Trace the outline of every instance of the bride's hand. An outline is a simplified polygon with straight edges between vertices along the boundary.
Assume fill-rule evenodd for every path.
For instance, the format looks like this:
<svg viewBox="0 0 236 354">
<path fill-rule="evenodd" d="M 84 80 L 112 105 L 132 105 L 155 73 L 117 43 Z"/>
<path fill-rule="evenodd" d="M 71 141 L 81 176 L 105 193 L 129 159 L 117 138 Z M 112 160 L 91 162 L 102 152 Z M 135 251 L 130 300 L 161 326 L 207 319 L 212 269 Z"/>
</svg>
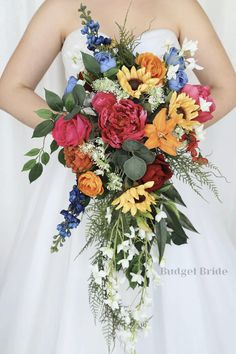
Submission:
<svg viewBox="0 0 236 354">
<path fill-rule="evenodd" d="M 47 103 L 34 92 L 37 85 L 59 52 L 61 48 L 63 40 L 63 32 L 71 18 L 72 10 L 77 16 L 76 8 L 70 1 L 60 0 L 46 0 L 35 14 L 32 19 L 18 45 L 10 59 L 4 71 L 0 80 L 0 108 L 6 111 L 23 123 L 33 128 L 43 120 L 33 112 L 41 108 L 48 108 Z"/>
<path fill-rule="evenodd" d="M 198 40 L 199 49 L 195 55 L 199 65 L 203 66 L 205 70 L 196 70 L 195 73 L 202 85 L 208 85 L 211 87 L 212 95 L 216 104 L 216 110 L 214 113 L 214 118 L 205 124 L 206 127 L 210 126 L 223 117 L 236 106 L 236 77 L 234 69 L 226 52 L 209 19 L 201 7 L 196 0 L 178 0 L 176 1 L 171 1 L 172 11 L 174 11 L 176 18 L 178 21 L 180 33 L 180 42 L 182 43 L 185 37 L 192 40 Z"/>
</svg>

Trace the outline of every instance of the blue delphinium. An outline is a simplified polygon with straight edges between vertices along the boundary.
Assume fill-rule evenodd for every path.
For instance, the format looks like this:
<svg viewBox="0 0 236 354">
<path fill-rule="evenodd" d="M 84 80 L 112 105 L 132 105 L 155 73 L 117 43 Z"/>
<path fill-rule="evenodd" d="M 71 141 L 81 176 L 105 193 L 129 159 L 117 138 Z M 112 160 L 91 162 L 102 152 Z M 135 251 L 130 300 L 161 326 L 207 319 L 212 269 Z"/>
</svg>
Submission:
<svg viewBox="0 0 236 354">
<path fill-rule="evenodd" d="M 112 68 L 116 67 L 116 62 L 115 58 L 113 58 L 109 52 L 96 52 L 94 56 L 96 60 L 97 60 L 100 65 L 100 70 L 102 73 Z"/>
<path fill-rule="evenodd" d="M 73 89 L 76 85 L 78 81 L 78 79 L 76 77 L 72 76 L 70 76 L 68 80 L 66 88 L 64 92 L 64 96 L 65 95 L 71 92 L 72 92 Z"/>
<path fill-rule="evenodd" d="M 81 30 L 81 32 L 82 34 L 87 36 L 87 40 L 86 42 L 88 50 L 95 51 L 96 47 L 102 45 L 107 45 L 111 44 L 111 38 L 105 37 L 101 35 L 98 35 L 98 30 L 100 27 L 99 23 L 94 21 L 94 20 L 89 19 Z"/>
<path fill-rule="evenodd" d="M 69 198 L 70 203 L 68 209 L 69 210 L 63 210 L 59 213 L 64 216 L 64 221 L 57 225 L 57 230 L 62 238 L 69 237 L 71 236 L 71 229 L 77 228 L 80 223 L 79 215 L 84 212 L 86 203 L 88 198 L 82 193 L 81 193 L 76 185 L 74 185 Z"/>
<path fill-rule="evenodd" d="M 176 79 L 172 79 L 168 81 L 168 85 L 170 90 L 179 92 L 185 85 L 188 81 L 188 77 L 184 70 L 178 70 L 176 73 Z"/>
<path fill-rule="evenodd" d="M 168 52 L 164 55 L 164 60 L 168 66 L 172 65 L 174 66 L 179 65 L 179 70 L 183 70 L 186 68 L 185 65 L 184 59 L 183 57 L 179 55 L 179 51 L 177 48 L 173 47 L 171 48 L 170 48 Z"/>
</svg>

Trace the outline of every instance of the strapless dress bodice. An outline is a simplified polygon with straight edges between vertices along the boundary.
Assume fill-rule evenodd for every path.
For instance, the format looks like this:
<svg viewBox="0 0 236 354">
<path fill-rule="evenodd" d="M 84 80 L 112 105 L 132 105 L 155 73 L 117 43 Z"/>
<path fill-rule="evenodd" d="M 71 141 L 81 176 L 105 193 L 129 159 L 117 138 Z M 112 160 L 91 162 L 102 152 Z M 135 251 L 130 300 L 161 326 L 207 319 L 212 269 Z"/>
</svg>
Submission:
<svg viewBox="0 0 236 354">
<path fill-rule="evenodd" d="M 67 80 L 71 75 L 77 76 L 75 75 L 83 69 L 83 65 L 81 55 L 81 51 L 92 54 L 87 48 L 86 41 L 86 36 L 81 33 L 81 28 L 77 28 L 67 36 L 63 44 L 62 51 L 61 49 L 63 63 L 65 68 L 65 75 Z M 145 32 L 138 37 L 138 44 L 135 49 L 135 52 L 139 52 L 139 53 L 148 51 L 160 57 L 162 57 L 166 49 L 166 45 L 169 44 L 178 48 L 180 47 L 178 39 L 175 32 L 169 29 L 153 29 Z M 106 36 L 108 36 L 100 31 L 99 34 Z"/>
</svg>

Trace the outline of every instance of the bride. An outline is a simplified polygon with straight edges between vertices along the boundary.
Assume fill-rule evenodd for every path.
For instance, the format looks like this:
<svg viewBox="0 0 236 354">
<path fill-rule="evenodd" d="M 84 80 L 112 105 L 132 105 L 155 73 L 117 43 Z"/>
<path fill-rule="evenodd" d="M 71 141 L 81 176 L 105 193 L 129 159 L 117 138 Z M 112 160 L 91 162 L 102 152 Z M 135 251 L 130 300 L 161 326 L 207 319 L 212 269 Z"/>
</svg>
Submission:
<svg viewBox="0 0 236 354">
<path fill-rule="evenodd" d="M 53 255 L 49 253 L 51 238 L 59 221 L 57 214 L 67 203 L 67 196 L 74 177 L 67 170 L 63 171 L 53 160 L 42 183 L 31 187 L 31 194 L 13 246 L 10 258 L 0 284 L 0 342 L 1 354 L 106 354 L 106 348 L 100 329 L 94 325 L 87 298 L 88 259 L 90 254 L 84 254 L 74 262 L 75 257 L 84 242 L 85 219 L 59 254 Z M 236 254 L 229 241 L 222 221 L 214 215 L 209 206 L 180 184 L 179 188 L 188 207 L 190 218 L 204 237 L 192 237 L 187 246 L 168 248 L 166 254 L 167 264 L 163 272 L 164 284 L 154 292 L 152 330 L 148 337 L 138 344 L 138 353 L 159 354 L 223 354 L 233 354 L 235 345 L 234 320 L 236 314 L 235 301 L 236 287 L 235 282 Z M 61 51 L 67 78 L 79 71 L 79 62 L 71 59 L 87 46 L 81 33 L 78 15 L 79 2 L 75 0 L 46 0 L 32 19 L 14 53 L 10 59 L 0 79 L 0 108 L 33 129 L 41 120 L 34 112 L 43 107 L 47 108 L 46 102 L 33 91 L 56 56 Z M 198 63 L 206 69 L 195 73 L 201 84 L 209 84 L 217 107 L 213 119 L 204 125 L 208 127 L 221 119 L 234 108 L 236 100 L 236 78 L 232 65 L 207 16 L 195 0 L 133 0 L 126 27 L 133 29 L 137 39 L 142 33 L 137 51 L 151 51 L 160 56 L 167 41 L 179 47 L 185 38 L 198 40 L 199 48 L 197 55 Z M 110 37 L 119 37 L 118 28 L 113 22 L 123 23 L 127 2 L 123 0 L 112 2 L 105 0 L 94 1 L 89 0 L 85 3 L 101 26 L 101 32 Z M 115 354 L 124 353 L 118 347 Z M 147 30 L 151 19 L 151 28 Z"/>
</svg>

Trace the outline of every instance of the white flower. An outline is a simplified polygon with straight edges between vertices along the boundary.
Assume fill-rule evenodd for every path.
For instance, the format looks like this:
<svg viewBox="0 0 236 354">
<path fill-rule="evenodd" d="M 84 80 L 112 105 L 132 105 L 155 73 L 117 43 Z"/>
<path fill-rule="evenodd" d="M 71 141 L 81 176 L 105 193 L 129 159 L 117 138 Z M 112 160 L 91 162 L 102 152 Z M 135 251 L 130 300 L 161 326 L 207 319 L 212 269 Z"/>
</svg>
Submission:
<svg viewBox="0 0 236 354">
<path fill-rule="evenodd" d="M 196 69 L 197 70 L 203 70 L 204 68 L 202 66 L 198 65 L 196 59 L 194 58 L 185 58 L 185 60 L 186 68 L 190 70 Z"/>
<path fill-rule="evenodd" d="M 149 242 L 150 241 L 153 239 L 154 236 L 155 238 L 155 234 L 152 232 L 146 232 L 146 238 Z"/>
<path fill-rule="evenodd" d="M 167 75 L 167 79 L 169 80 L 174 79 L 176 79 L 176 74 L 179 68 L 179 64 L 175 65 L 170 65 L 168 69 Z"/>
<path fill-rule="evenodd" d="M 212 102 L 208 102 L 204 99 L 201 97 L 199 99 L 200 107 L 203 112 L 210 112 L 210 107 L 212 104 Z"/>
<path fill-rule="evenodd" d="M 145 230 L 141 229 L 139 231 L 139 236 L 141 239 L 145 239 L 146 235 L 146 234 Z"/>
<path fill-rule="evenodd" d="M 117 249 L 117 253 L 119 253 L 121 251 L 127 252 L 129 250 L 130 246 L 130 242 L 131 241 L 127 240 L 125 241 L 124 241 L 120 244 L 118 245 Z"/>
<path fill-rule="evenodd" d="M 133 316 L 136 321 L 143 322 L 146 320 L 147 320 L 147 315 L 144 309 L 136 309 L 133 314 Z"/>
<path fill-rule="evenodd" d="M 206 131 L 205 129 L 204 131 L 204 124 L 202 124 L 196 127 L 195 128 L 195 132 L 197 140 L 200 140 L 201 141 L 205 139 Z"/>
<path fill-rule="evenodd" d="M 181 139 L 181 138 L 185 133 L 184 129 L 182 127 L 178 126 L 177 125 L 174 131 L 174 135 L 179 139 Z"/>
<path fill-rule="evenodd" d="M 194 56 L 196 51 L 198 50 L 198 41 L 189 40 L 186 38 L 185 38 L 182 44 L 182 45 L 179 55 L 182 56 L 186 54 L 188 52 L 190 52 L 191 56 Z"/>
<path fill-rule="evenodd" d="M 105 218 L 107 219 L 108 224 L 112 223 L 111 222 L 112 216 L 111 208 L 109 207 L 107 207 L 106 212 Z"/>
<path fill-rule="evenodd" d="M 112 308 L 112 310 L 114 310 L 119 309 L 119 305 L 118 301 L 114 298 L 110 298 L 104 301 L 104 303 L 108 305 L 108 306 Z"/>
<path fill-rule="evenodd" d="M 170 39 L 167 39 L 165 42 L 164 46 L 162 47 L 165 48 L 166 52 L 168 52 L 170 48 L 174 46 L 173 40 L 172 42 Z"/>
<path fill-rule="evenodd" d="M 132 239 L 136 237 L 135 230 L 133 226 L 131 226 L 130 229 L 130 233 L 125 233 L 124 235 L 129 238 Z"/>
<path fill-rule="evenodd" d="M 127 259 L 123 259 L 119 261 L 118 264 L 122 264 L 121 265 L 123 269 L 127 269 L 129 266 L 129 260 Z"/>
<path fill-rule="evenodd" d="M 132 260 L 134 256 L 139 254 L 139 253 L 135 246 L 133 244 L 128 251 L 128 260 Z"/>
<path fill-rule="evenodd" d="M 161 211 L 155 216 L 155 220 L 159 223 L 162 219 L 167 218 L 167 214 L 163 211 Z"/>
<path fill-rule="evenodd" d="M 100 249 L 103 254 L 103 256 L 105 256 L 109 258 L 110 259 L 112 259 L 114 254 L 114 250 L 111 248 L 107 247 L 103 247 Z"/>
<path fill-rule="evenodd" d="M 92 267 L 92 273 L 94 278 L 94 282 L 95 280 L 96 284 L 101 285 L 102 283 L 102 279 L 106 277 L 107 275 L 107 274 L 104 270 L 100 270 L 99 271 L 98 266 L 97 264 L 93 266 Z"/>
<path fill-rule="evenodd" d="M 131 281 L 133 282 L 137 282 L 140 286 L 141 285 L 144 279 L 143 276 L 142 276 L 140 271 L 136 274 L 131 272 L 130 274 L 132 277 Z"/>
</svg>

